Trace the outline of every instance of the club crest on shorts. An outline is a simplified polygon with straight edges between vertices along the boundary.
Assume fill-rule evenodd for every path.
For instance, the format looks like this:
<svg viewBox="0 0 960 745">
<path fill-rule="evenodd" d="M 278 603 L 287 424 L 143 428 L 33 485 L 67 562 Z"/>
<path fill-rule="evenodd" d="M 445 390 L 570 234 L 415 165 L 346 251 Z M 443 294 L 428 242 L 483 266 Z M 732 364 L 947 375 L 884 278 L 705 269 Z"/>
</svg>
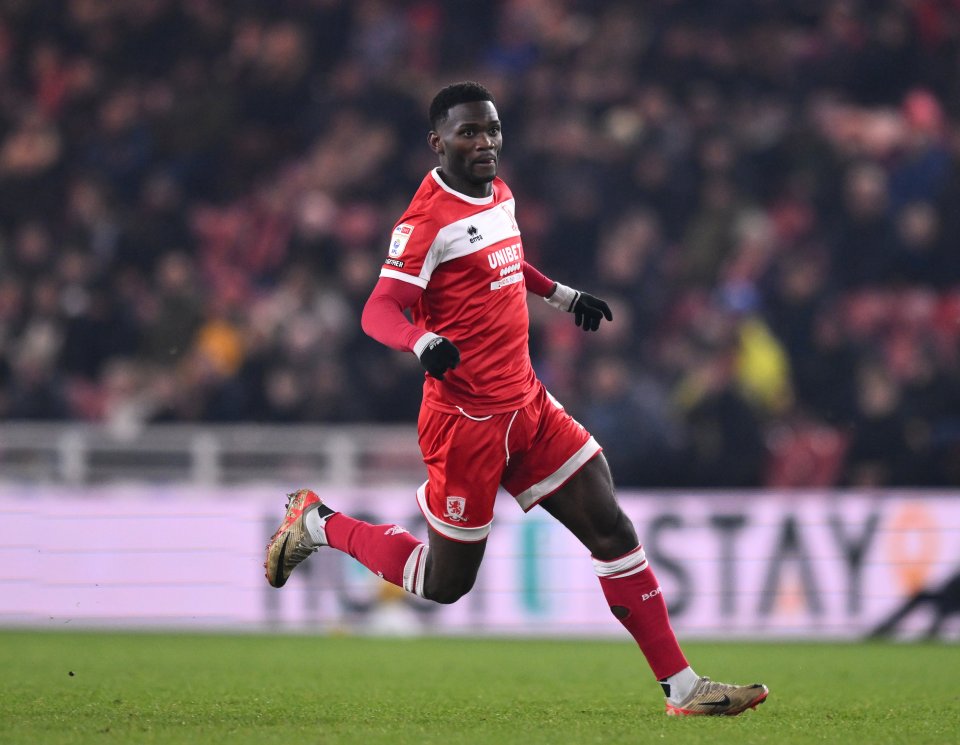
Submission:
<svg viewBox="0 0 960 745">
<path fill-rule="evenodd" d="M 448 496 L 446 499 L 446 508 L 445 517 L 455 522 L 466 522 L 465 511 L 465 498 L 457 496 Z"/>
</svg>

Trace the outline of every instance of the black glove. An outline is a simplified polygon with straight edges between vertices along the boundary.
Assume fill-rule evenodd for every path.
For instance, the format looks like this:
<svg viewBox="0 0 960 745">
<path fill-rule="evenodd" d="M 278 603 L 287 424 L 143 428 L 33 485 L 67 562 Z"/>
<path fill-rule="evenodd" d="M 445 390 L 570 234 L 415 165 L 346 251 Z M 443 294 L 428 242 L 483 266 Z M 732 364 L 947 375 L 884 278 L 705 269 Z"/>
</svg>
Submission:
<svg viewBox="0 0 960 745">
<path fill-rule="evenodd" d="M 460 353 L 457 347 L 446 338 L 438 337 L 428 343 L 419 356 L 421 363 L 430 376 L 442 380 L 446 372 L 457 367 L 460 361 Z"/>
<path fill-rule="evenodd" d="M 599 328 L 602 317 L 608 321 L 612 321 L 612 313 L 607 303 L 600 299 L 587 293 L 580 292 L 571 311 L 575 314 L 575 324 L 582 327 L 584 331 L 595 331 Z"/>
</svg>

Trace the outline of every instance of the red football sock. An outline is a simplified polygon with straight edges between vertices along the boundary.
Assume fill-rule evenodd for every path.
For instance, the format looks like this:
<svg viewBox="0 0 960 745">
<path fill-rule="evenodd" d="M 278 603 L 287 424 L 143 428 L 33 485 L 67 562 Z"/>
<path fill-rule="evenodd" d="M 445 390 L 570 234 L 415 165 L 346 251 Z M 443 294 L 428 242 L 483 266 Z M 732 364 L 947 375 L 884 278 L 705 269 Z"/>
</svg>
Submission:
<svg viewBox="0 0 960 745">
<path fill-rule="evenodd" d="M 336 512 L 326 519 L 325 528 L 326 537 L 330 546 L 348 554 L 382 578 L 412 593 L 422 596 L 427 552 L 427 546 L 415 538 L 402 527 L 390 524 L 373 525 Z"/>
<path fill-rule="evenodd" d="M 688 664 L 669 622 L 667 609 L 657 580 L 652 570 L 648 565 L 642 547 L 638 547 L 628 554 L 612 561 L 601 561 L 593 559 L 594 566 L 607 601 L 612 611 L 637 642 L 657 679 L 662 680 L 686 668 Z"/>
</svg>

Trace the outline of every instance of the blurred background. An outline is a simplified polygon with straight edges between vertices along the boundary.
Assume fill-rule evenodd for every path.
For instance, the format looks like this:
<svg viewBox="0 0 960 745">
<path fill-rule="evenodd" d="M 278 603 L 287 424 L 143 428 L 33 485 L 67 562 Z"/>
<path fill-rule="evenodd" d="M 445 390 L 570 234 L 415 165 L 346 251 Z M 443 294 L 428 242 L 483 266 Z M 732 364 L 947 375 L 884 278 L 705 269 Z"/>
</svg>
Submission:
<svg viewBox="0 0 960 745">
<path fill-rule="evenodd" d="M 494 92 L 505 132 L 501 175 L 513 188 L 527 258 L 551 277 L 607 298 L 617 320 L 590 337 L 543 303 L 531 302 L 531 349 L 536 370 L 553 394 L 601 441 L 620 487 L 691 492 L 798 489 L 884 491 L 923 488 L 944 495 L 960 482 L 960 4 L 954 0 L 759 0 L 611 2 L 508 0 L 498 2 L 347 0 L 0 0 L 0 479 L 11 498 L 5 550 L 14 551 L 13 522 L 36 518 L 36 485 L 66 485 L 86 499 L 121 481 L 215 490 L 224 484 L 417 486 L 422 476 L 414 434 L 423 371 L 412 355 L 393 352 L 362 335 L 359 312 L 378 275 L 392 227 L 435 158 L 426 146 L 427 106 L 438 87 L 463 79 L 479 80 Z M 921 549 L 933 524 L 945 529 L 939 577 L 960 561 L 957 519 L 903 504 Z M 790 562 L 805 544 L 779 516 L 774 533 Z M 907 597 L 931 578 L 912 574 L 900 593 Z"/>
<path fill-rule="evenodd" d="M 136 427 L 155 422 L 413 422 L 422 373 L 415 361 L 368 340 L 359 329 L 359 311 L 377 276 L 391 229 L 435 158 L 426 146 L 426 105 L 439 86 L 477 78 L 494 91 L 506 134 L 502 175 L 514 188 L 527 256 L 551 276 L 611 299 L 618 320 L 596 338 L 582 337 L 568 320 L 533 302 L 532 350 L 537 371 L 565 406 L 603 441 L 621 485 L 758 486 L 766 484 L 941 485 L 960 483 L 960 7 L 954 2 L 566 2 L 526 0 L 500 3 L 295 0 L 278 3 L 156 0 L 3 1 L 0 36 L 0 414 L 6 420 L 74 420 Z M 803 469 L 811 454 L 813 449 L 828 467 Z"/>
</svg>

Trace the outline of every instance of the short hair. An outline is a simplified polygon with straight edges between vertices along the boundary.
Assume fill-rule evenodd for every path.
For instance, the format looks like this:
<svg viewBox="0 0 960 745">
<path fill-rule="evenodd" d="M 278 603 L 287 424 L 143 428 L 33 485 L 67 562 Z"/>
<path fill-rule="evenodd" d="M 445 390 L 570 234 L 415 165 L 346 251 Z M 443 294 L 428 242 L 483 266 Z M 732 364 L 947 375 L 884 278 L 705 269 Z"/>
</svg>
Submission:
<svg viewBox="0 0 960 745">
<path fill-rule="evenodd" d="M 485 87 L 478 83 L 469 81 L 449 85 L 440 90 L 432 100 L 429 110 L 429 118 L 431 126 L 434 130 L 439 123 L 447 119 L 450 108 L 459 104 L 480 101 L 489 101 L 495 105 L 494 97 Z"/>
</svg>

